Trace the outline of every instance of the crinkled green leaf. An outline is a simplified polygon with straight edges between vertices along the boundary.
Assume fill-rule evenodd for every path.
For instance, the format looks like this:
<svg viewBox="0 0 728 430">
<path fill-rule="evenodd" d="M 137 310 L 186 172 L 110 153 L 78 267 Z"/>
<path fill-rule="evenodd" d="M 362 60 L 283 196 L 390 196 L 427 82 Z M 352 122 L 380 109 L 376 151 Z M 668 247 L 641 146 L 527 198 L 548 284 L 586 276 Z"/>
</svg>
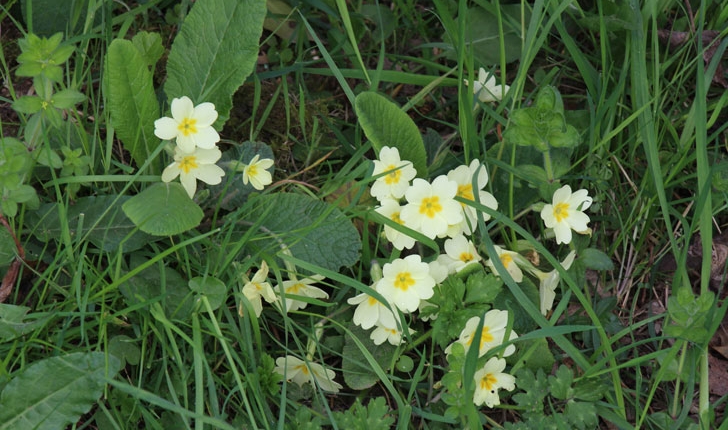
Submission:
<svg viewBox="0 0 728 430">
<path fill-rule="evenodd" d="M 370 388 L 380 381 L 376 373 L 371 367 L 361 352 L 355 341 L 349 337 L 347 337 L 344 344 L 343 353 L 342 372 L 346 383 L 351 389 L 360 390 Z M 352 335 L 357 337 L 360 342 L 367 348 L 382 369 L 386 371 L 390 368 L 397 348 L 386 341 L 380 345 L 375 345 L 370 338 L 371 330 L 366 331 L 350 322 L 348 328 Z"/>
<path fill-rule="evenodd" d="M 153 239 L 149 235 L 136 229 L 136 225 L 125 215 L 121 209 L 123 204 L 131 198 L 127 196 L 92 196 L 78 198 L 76 203 L 68 207 L 65 218 L 72 237 L 83 236 L 98 248 L 106 252 L 113 252 L 120 249 L 124 252 L 130 252 L 142 248 Z M 38 214 L 38 219 L 33 218 L 37 225 L 33 231 L 36 237 L 43 241 L 56 240 L 61 237 L 62 226 L 58 210 L 58 204 L 45 204 Z M 83 215 L 82 231 L 78 231 L 79 219 Z"/>
<path fill-rule="evenodd" d="M 153 85 L 153 75 L 145 59 L 131 41 L 116 39 L 110 45 L 107 53 L 104 80 L 107 98 L 106 109 L 110 112 L 112 124 L 125 149 L 129 151 L 134 161 L 141 166 L 147 159 L 160 140 L 154 134 L 154 121 L 159 118 L 159 107 Z"/>
<path fill-rule="evenodd" d="M 422 136 L 413 120 L 395 104 L 383 96 L 374 92 L 362 92 L 355 98 L 355 108 L 359 123 L 376 152 L 378 154 L 382 147 L 396 147 L 402 160 L 411 161 L 417 172 L 419 177 L 427 177 L 427 155 Z"/>
<path fill-rule="evenodd" d="M 38 360 L 26 367 L 13 377 L 0 394 L 0 430 L 28 429 L 45 430 L 61 429 L 75 422 L 95 404 L 103 392 L 106 378 L 113 378 L 120 368 L 120 360 L 100 352 L 75 353 Z"/>
<path fill-rule="evenodd" d="M 18 306 L 7 304 L 0 304 L 0 341 L 7 341 L 27 333 L 35 329 L 45 323 L 51 316 L 39 317 L 35 317 L 28 320 L 27 314 L 30 308 L 22 306 Z M 3 265 L 2 257 L 3 251 L 1 250 L 4 245 L 2 240 L 3 234 L 3 228 L 0 232 L 0 266 Z M 16 248 L 11 239 L 11 243 L 10 251 Z"/>
<path fill-rule="evenodd" d="M 144 191 L 126 201 L 122 206 L 123 211 L 135 225 L 145 232 L 155 236 L 166 236 L 175 235 L 189 230 L 199 225 L 204 215 L 202 209 L 191 200 L 181 184 L 174 182 L 170 183 L 158 183 L 151 186 Z"/>
<path fill-rule="evenodd" d="M 277 193 L 279 194 L 258 195 L 249 203 L 253 208 L 243 218 L 253 222 L 260 222 L 268 238 L 250 245 L 266 247 L 271 253 L 280 250 L 282 245 L 287 246 L 293 256 L 326 269 L 337 271 L 343 266 L 349 267 L 358 261 L 361 248 L 361 243 L 358 232 L 350 220 L 337 208 L 329 204 L 305 195 L 289 193 Z"/>
<path fill-rule="evenodd" d="M 195 104 L 210 102 L 214 104 L 219 115 L 214 127 L 220 129 L 228 118 L 232 105 L 232 95 L 238 89 L 253 70 L 258 57 L 259 43 L 266 11 L 266 2 L 259 0 L 207 0 L 196 2 L 186 18 L 171 48 L 167 64 L 167 79 L 164 90 L 169 100 L 187 95 Z"/>
</svg>

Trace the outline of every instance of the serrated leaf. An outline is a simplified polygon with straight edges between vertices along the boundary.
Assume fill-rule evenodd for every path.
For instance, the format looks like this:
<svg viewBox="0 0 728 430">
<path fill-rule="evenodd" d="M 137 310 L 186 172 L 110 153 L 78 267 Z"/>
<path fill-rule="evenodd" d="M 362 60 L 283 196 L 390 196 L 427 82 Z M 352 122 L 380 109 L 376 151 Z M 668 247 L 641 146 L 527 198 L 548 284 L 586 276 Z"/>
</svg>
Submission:
<svg viewBox="0 0 728 430">
<path fill-rule="evenodd" d="M 417 171 L 418 177 L 427 177 L 427 155 L 422 137 L 413 120 L 395 104 L 383 96 L 373 92 L 362 92 L 355 98 L 355 109 L 358 117 L 358 121 L 377 154 L 384 147 L 396 147 L 402 160 L 411 161 Z"/>
<path fill-rule="evenodd" d="M 469 276 L 466 283 L 466 291 L 464 303 L 466 304 L 477 303 L 492 303 L 501 291 L 503 287 L 503 281 L 498 277 L 491 273 L 486 274 L 484 271 L 479 271 Z"/>
<path fill-rule="evenodd" d="M 35 329 L 45 323 L 51 317 L 49 316 L 26 320 L 28 311 L 31 309 L 23 306 L 18 306 L 7 304 L 0 304 L 0 340 L 7 341 L 27 333 Z M 10 249 L 15 249 L 15 245 L 11 242 L 12 245 Z M 1 237 L 4 229 L 0 230 Z M 0 247 L 3 245 L 0 240 Z M 2 266 L 2 261 L 0 261 L 0 266 Z"/>
<path fill-rule="evenodd" d="M 107 98 L 106 109 L 110 112 L 112 124 L 125 149 L 129 151 L 134 161 L 140 166 L 144 163 L 160 141 L 154 134 L 154 121 L 160 117 L 158 104 L 153 85 L 153 75 L 145 59 L 131 41 L 117 39 L 111 42 L 107 53 L 104 80 Z"/>
<path fill-rule="evenodd" d="M 382 430 L 389 430 L 394 423 L 394 418 L 385 416 L 389 413 L 389 409 L 383 397 L 378 397 L 369 401 L 368 405 L 364 407 L 358 398 L 354 404 L 346 412 L 335 412 L 335 421 L 340 428 L 351 429 Z"/>
<path fill-rule="evenodd" d="M 342 371 L 346 384 L 351 388 L 357 390 L 361 390 L 369 388 L 379 382 L 379 378 L 362 354 L 358 346 L 354 340 L 347 336 L 344 343 L 343 352 Z M 393 358 L 398 348 L 385 341 L 382 345 L 375 345 L 370 338 L 370 332 L 364 330 L 360 327 L 349 322 L 348 328 L 352 336 L 356 336 L 360 342 L 364 345 L 383 370 L 387 371 L 392 363 Z"/>
<path fill-rule="evenodd" d="M 204 215 L 202 209 L 191 200 L 181 184 L 173 182 L 171 183 L 158 183 L 151 186 L 144 191 L 126 201 L 122 206 L 123 211 L 135 225 L 145 232 L 155 236 L 171 236 L 187 231 L 199 225 Z"/>
<path fill-rule="evenodd" d="M 106 378 L 112 378 L 118 371 L 121 363 L 113 356 L 107 356 L 99 351 L 89 353 L 76 353 L 39 360 L 25 368 L 6 385 L 0 396 L 0 430 L 24 429 L 49 430 L 61 429 L 75 422 L 95 404 L 103 392 Z"/>
<path fill-rule="evenodd" d="M 277 193 L 279 194 L 258 195 L 250 203 L 252 209 L 246 214 L 245 219 L 259 222 L 271 236 L 255 243 L 270 250 L 279 250 L 282 244 L 286 245 L 293 256 L 329 270 L 337 271 L 343 266 L 349 267 L 358 261 L 361 247 L 361 243 L 358 232 L 351 222 L 338 208 L 308 196 L 290 193 Z"/>
<path fill-rule="evenodd" d="M 564 415 L 573 426 L 570 428 L 587 429 L 592 429 L 597 427 L 598 423 L 598 416 L 595 403 L 572 401 L 567 402 Z"/>
<path fill-rule="evenodd" d="M 549 383 L 551 387 L 551 393 L 554 398 L 562 400 L 567 400 L 573 398 L 574 392 L 572 387 L 573 377 L 573 373 L 569 368 L 562 364 L 558 369 L 555 375 L 548 377 Z"/>
<path fill-rule="evenodd" d="M 167 80 L 164 89 L 169 101 L 176 97 L 187 96 L 196 104 L 209 101 L 214 104 L 219 115 L 214 127 L 220 129 L 228 118 L 232 105 L 232 96 L 252 71 L 258 58 L 258 45 L 266 12 L 266 2 L 259 0 L 206 0 L 196 2 L 186 18 L 172 46 L 167 63 Z"/>
<path fill-rule="evenodd" d="M 81 236 L 103 251 L 110 252 L 121 250 L 125 252 L 131 252 L 143 247 L 152 240 L 150 236 L 138 230 L 136 226 L 121 210 L 123 204 L 131 198 L 127 196 L 92 196 L 79 198 L 74 205 L 69 206 L 64 217 L 72 237 Z M 56 240 L 61 237 L 62 226 L 57 203 L 43 205 L 33 220 L 38 223 L 33 234 L 42 241 Z M 82 231 L 78 231 L 79 219 L 83 215 Z"/>
</svg>

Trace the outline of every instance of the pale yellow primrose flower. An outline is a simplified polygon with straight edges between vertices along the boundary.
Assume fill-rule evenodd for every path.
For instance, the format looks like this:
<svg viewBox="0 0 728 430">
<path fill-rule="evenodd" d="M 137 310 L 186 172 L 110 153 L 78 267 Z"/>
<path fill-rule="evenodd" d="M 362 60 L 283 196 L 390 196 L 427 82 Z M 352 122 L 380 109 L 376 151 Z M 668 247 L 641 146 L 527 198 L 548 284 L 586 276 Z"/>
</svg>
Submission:
<svg viewBox="0 0 728 430">
<path fill-rule="evenodd" d="M 510 87 L 507 85 L 502 86 L 497 83 L 495 76 L 486 72 L 484 68 L 480 68 L 478 74 L 478 80 L 473 83 L 473 92 L 478 98 L 483 103 L 499 101 L 502 100 L 503 96 L 508 92 Z M 469 85 L 468 81 L 464 80 L 465 84 Z"/>
<path fill-rule="evenodd" d="M 375 345 L 380 345 L 386 341 L 395 346 L 398 346 L 403 343 L 402 331 L 397 328 L 396 326 L 392 327 L 388 327 L 380 324 L 381 325 L 377 325 L 370 335 L 370 339 L 372 340 Z M 413 330 L 409 330 L 410 334 L 416 333 Z"/>
<path fill-rule="evenodd" d="M 387 174 L 376 179 L 370 190 L 371 195 L 381 201 L 385 199 L 392 198 L 398 199 L 403 197 L 410 184 L 410 182 L 416 175 L 416 171 L 411 162 L 405 160 L 401 160 L 398 149 L 393 147 L 382 147 L 379 153 L 379 160 L 374 160 L 374 166 L 373 175 Z"/>
<path fill-rule="evenodd" d="M 460 204 L 454 198 L 457 192 L 457 183 L 450 180 L 445 176 L 441 174 L 431 184 L 420 178 L 416 178 L 405 194 L 408 203 L 401 209 L 400 216 L 406 226 L 422 233 L 429 238 L 444 237 L 447 233 L 450 225 L 459 224 L 464 219 Z"/>
<path fill-rule="evenodd" d="M 474 376 L 475 382 L 475 390 L 473 398 L 475 405 L 479 406 L 485 403 L 487 407 L 492 407 L 500 404 L 500 399 L 497 391 L 502 388 L 508 391 L 515 390 L 515 377 L 509 374 L 503 372 L 507 363 L 503 358 L 492 357 L 486 363 L 483 368 L 475 372 Z"/>
<path fill-rule="evenodd" d="M 474 176 L 476 178 L 476 182 L 478 194 L 478 202 L 483 205 L 496 211 L 498 207 L 498 202 L 492 194 L 483 190 L 488 182 L 488 173 L 484 166 L 481 167 L 480 160 L 473 160 L 469 166 L 462 165 L 448 172 L 447 179 L 458 183 L 457 196 L 467 200 L 475 201 L 475 193 L 472 185 Z M 463 210 L 465 216 L 459 228 L 467 234 L 472 234 L 477 226 L 477 210 L 471 206 L 461 203 Z M 482 215 L 484 221 L 487 221 L 492 217 L 484 212 Z"/>
<path fill-rule="evenodd" d="M 434 294 L 435 281 L 430 274 L 428 264 L 421 261 L 420 255 L 413 254 L 402 259 L 400 258 L 384 265 L 382 270 L 383 276 L 377 284 L 377 291 L 387 300 L 405 313 L 410 313 L 417 310 L 421 300 L 430 299 Z"/>
<path fill-rule="evenodd" d="M 283 289 L 286 296 L 286 312 L 295 311 L 306 308 L 308 304 L 307 302 L 287 297 L 291 295 L 303 296 L 313 298 L 323 298 L 325 299 L 329 297 L 328 293 L 321 289 L 310 285 L 325 279 L 325 277 L 321 275 L 312 275 L 312 276 L 299 280 L 293 280 L 283 281 Z M 280 286 L 277 286 L 275 290 L 278 294 L 280 290 Z"/>
<path fill-rule="evenodd" d="M 276 301 L 276 296 L 271 284 L 267 282 L 267 280 L 269 269 L 266 261 L 262 261 L 260 268 L 253 277 L 252 280 L 247 280 L 247 277 L 243 276 L 243 278 L 246 282 L 242 290 L 243 294 L 251 304 L 255 312 L 256 317 L 260 317 L 262 310 L 262 299 L 265 299 L 267 303 L 272 303 Z M 243 305 L 241 304 L 239 308 L 239 315 L 243 317 Z"/>
<path fill-rule="evenodd" d="M 250 162 L 250 163 L 244 166 L 243 173 L 243 182 L 246 186 L 249 181 L 256 190 L 263 190 L 264 186 L 272 183 L 272 175 L 267 169 L 274 165 L 274 160 L 270 159 L 259 159 L 260 155 L 256 154 Z"/>
<path fill-rule="evenodd" d="M 554 300 L 556 295 L 555 291 L 560 281 L 560 273 L 555 269 L 547 273 L 536 270 L 533 272 L 540 280 L 539 290 L 540 302 L 540 310 L 543 315 L 546 315 L 548 311 L 552 309 Z M 568 270 L 573 263 L 576 256 L 576 252 L 572 250 L 567 256 L 561 264 L 564 270 Z"/>
<path fill-rule="evenodd" d="M 193 148 L 192 152 L 185 152 L 177 145 L 174 154 L 174 162 L 165 168 L 161 176 L 162 182 L 170 182 L 180 175 L 180 181 L 187 192 L 190 198 L 193 198 L 196 191 L 198 179 L 206 183 L 213 185 L 221 183 L 221 179 L 225 174 L 224 170 L 215 164 L 221 157 L 221 152 L 218 148 L 206 149 Z"/>
<path fill-rule="evenodd" d="M 337 393 L 343 386 L 333 380 L 337 374 L 332 370 L 326 369 L 321 365 L 311 361 L 305 362 L 293 356 L 289 355 L 284 357 L 278 357 L 276 360 L 276 367 L 274 371 L 300 386 L 306 383 L 319 386 L 322 390 L 334 393 Z"/>
<path fill-rule="evenodd" d="M 497 254 L 506 270 L 511 276 L 515 282 L 521 282 L 523 279 L 523 273 L 517 262 L 523 258 L 521 255 L 516 252 L 505 250 L 494 244 L 494 248 Z M 500 276 L 491 258 L 485 263 L 492 271 L 495 275 Z"/>
<path fill-rule="evenodd" d="M 214 104 L 208 102 L 195 106 L 188 97 L 184 96 L 180 98 L 174 98 L 171 104 L 172 118 L 164 117 L 155 121 L 155 135 L 161 139 L 166 140 L 176 139 L 177 145 L 185 152 L 189 153 L 194 151 L 196 147 L 204 149 L 212 149 L 221 138 L 212 126 L 218 116 Z"/>
<path fill-rule="evenodd" d="M 506 329 L 508 322 L 508 311 L 494 309 L 489 311 L 484 315 L 484 319 L 479 346 L 479 357 L 483 356 L 490 350 L 502 344 L 504 340 Z M 467 351 L 473 342 L 473 340 L 480 318 L 476 316 L 468 320 L 458 339 L 452 344 L 445 349 L 445 353 L 449 354 L 454 343 L 459 343 L 463 345 Z M 515 346 L 512 344 L 505 348 L 503 355 L 505 357 L 512 355 L 515 351 Z M 509 339 L 512 340 L 519 336 L 511 329 Z"/>
<path fill-rule="evenodd" d="M 350 305 L 358 305 L 354 313 L 353 320 L 354 324 L 361 326 L 362 329 L 367 330 L 379 324 L 389 327 L 396 327 L 396 322 L 395 317 L 391 309 L 384 304 L 380 302 L 375 298 L 364 293 L 360 294 L 347 300 Z"/>
<path fill-rule="evenodd" d="M 557 244 L 567 244 L 571 242 L 572 236 L 571 229 L 581 234 L 585 234 L 590 231 L 587 225 L 591 219 L 583 212 L 591 206 L 593 199 L 589 197 L 587 189 L 581 189 L 573 193 L 569 185 L 565 185 L 554 192 L 552 204 L 546 204 L 541 211 L 541 216 L 547 228 L 552 228 L 554 232 Z"/>
<path fill-rule="evenodd" d="M 445 253 L 438 256 L 437 261 L 441 264 L 445 265 L 448 269 L 449 274 L 457 273 L 470 264 L 479 262 L 483 259 L 478 253 L 473 243 L 468 240 L 464 235 L 461 234 L 446 240 L 444 244 Z"/>
<path fill-rule="evenodd" d="M 384 229 L 385 237 L 390 241 L 395 248 L 399 250 L 412 248 L 416 241 L 411 237 L 385 224 Z M 380 206 L 374 209 L 375 211 L 384 216 L 401 225 L 405 225 L 400 216 L 402 207 L 395 199 L 383 199 Z"/>
</svg>

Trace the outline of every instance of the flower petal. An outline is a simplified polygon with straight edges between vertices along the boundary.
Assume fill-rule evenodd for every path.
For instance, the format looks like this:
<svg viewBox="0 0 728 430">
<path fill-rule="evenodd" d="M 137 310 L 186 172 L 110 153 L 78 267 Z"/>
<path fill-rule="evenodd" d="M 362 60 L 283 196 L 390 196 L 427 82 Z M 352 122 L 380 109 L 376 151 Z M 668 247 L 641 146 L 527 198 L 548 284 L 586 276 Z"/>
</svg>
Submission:
<svg viewBox="0 0 728 430">
<path fill-rule="evenodd" d="M 194 110 L 194 106 L 191 100 L 186 96 L 179 98 L 175 98 L 172 100 L 171 107 L 172 116 L 179 124 L 183 119 L 192 117 Z"/>
<path fill-rule="evenodd" d="M 218 113 L 215 109 L 214 103 L 206 102 L 195 107 L 192 115 L 197 121 L 197 127 L 207 127 L 212 125 L 216 121 L 218 117 Z"/>
<path fill-rule="evenodd" d="M 157 137 L 163 140 L 170 140 L 175 138 L 178 134 L 178 128 L 177 130 L 178 123 L 174 119 L 167 117 L 162 117 L 164 118 L 157 119 L 154 123 L 155 128 L 154 133 Z"/>
</svg>

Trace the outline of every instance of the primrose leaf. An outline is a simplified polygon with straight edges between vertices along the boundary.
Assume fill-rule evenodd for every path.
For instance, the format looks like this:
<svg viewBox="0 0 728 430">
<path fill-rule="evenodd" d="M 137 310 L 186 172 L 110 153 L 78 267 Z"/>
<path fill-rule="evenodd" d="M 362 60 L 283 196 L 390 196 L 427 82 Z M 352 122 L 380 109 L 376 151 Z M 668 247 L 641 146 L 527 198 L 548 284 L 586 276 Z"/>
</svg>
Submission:
<svg viewBox="0 0 728 430">
<path fill-rule="evenodd" d="M 136 34 L 132 39 L 132 43 L 137 50 L 141 53 L 147 65 L 153 67 L 162 56 L 164 53 L 164 49 L 162 45 L 161 36 L 157 33 L 143 31 Z"/>
<path fill-rule="evenodd" d="M 106 378 L 111 378 L 119 371 L 120 363 L 116 357 L 107 355 L 101 352 L 75 353 L 43 359 L 30 364 L 13 377 L 0 394 L 0 430 L 23 429 L 32 429 L 47 430 L 65 428 L 70 424 L 77 422 L 80 417 L 89 411 L 103 393 Z"/>
<path fill-rule="evenodd" d="M 187 95 L 194 103 L 213 102 L 219 115 L 214 127 L 219 130 L 228 118 L 232 105 L 232 95 L 252 72 L 258 58 L 259 42 L 266 13 L 266 2 L 258 0 L 207 0 L 196 2 L 185 19 L 170 51 L 167 66 L 168 75 L 164 90 L 169 100 Z"/>
<path fill-rule="evenodd" d="M 356 390 L 361 390 L 369 388 L 379 382 L 379 378 L 374 370 L 363 355 L 356 342 L 349 336 L 347 336 L 344 343 L 342 369 L 344 380 L 349 387 Z M 386 341 L 380 345 L 375 345 L 370 338 L 370 333 L 355 325 L 350 323 L 348 328 L 352 336 L 356 336 L 361 343 L 365 346 L 382 369 L 386 372 L 390 367 L 397 348 Z"/>
<path fill-rule="evenodd" d="M 159 139 L 154 135 L 154 121 L 159 118 L 159 106 L 154 90 L 152 72 L 149 68 L 145 59 L 131 41 L 116 39 L 110 43 L 106 57 L 107 64 L 104 77 L 107 99 L 106 109 L 110 112 L 112 124 L 125 149 L 129 151 L 134 161 L 140 166 L 146 161 L 153 149 L 159 143 Z"/>
<path fill-rule="evenodd" d="M 350 266 L 358 261 L 361 244 L 358 232 L 351 222 L 338 208 L 308 196 L 290 193 L 256 195 L 249 203 L 252 209 L 245 215 L 245 219 L 258 222 L 269 237 L 250 245 L 266 247 L 270 250 L 280 250 L 282 246 L 286 246 L 294 257 L 323 268 L 336 271 L 343 266 Z"/>
<path fill-rule="evenodd" d="M 395 104 L 383 96 L 373 92 L 362 92 L 355 98 L 355 108 L 361 127 L 377 153 L 384 147 L 396 147 L 402 160 L 412 161 L 419 177 L 427 177 L 427 155 L 422 137 L 413 120 Z"/>
<path fill-rule="evenodd" d="M 614 268 L 613 263 L 609 256 L 602 251 L 594 248 L 588 248 L 579 253 L 579 257 L 583 262 L 586 268 L 597 270 L 610 270 Z"/>
<path fill-rule="evenodd" d="M 500 64 L 500 39 L 504 42 L 504 52 L 506 62 L 512 62 L 521 57 L 521 36 L 519 27 L 510 23 L 521 23 L 521 6 L 516 4 L 501 5 L 500 9 L 503 16 L 503 31 L 501 32 L 499 27 L 498 18 L 493 14 L 481 7 L 476 6 L 468 9 L 465 19 L 465 35 L 466 50 L 472 49 L 473 55 L 479 62 L 485 65 L 495 65 Z"/>
<path fill-rule="evenodd" d="M 62 230 L 67 227 L 72 237 L 80 236 L 86 238 L 99 249 L 106 252 L 110 252 L 121 249 L 123 253 L 137 250 L 149 243 L 152 238 L 147 234 L 138 230 L 136 226 L 122 211 L 122 205 L 132 197 L 126 196 L 110 196 L 96 196 L 82 197 L 76 200 L 76 204 L 69 206 L 62 224 L 57 203 L 43 205 L 39 212 L 32 219 L 38 223 L 33 234 L 42 241 L 56 240 L 61 237 Z"/>
<path fill-rule="evenodd" d="M 158 183 L 151 186 L 144 191 L 126 201 L 122 206 L 123 211 L 140 230 L 155 236 L 171 236 L 187 231 L 199 225 L 204 215 L 201 208 L 191 200 L 181 184 L 174 182 L 170 183 Z"/>
</svg>

